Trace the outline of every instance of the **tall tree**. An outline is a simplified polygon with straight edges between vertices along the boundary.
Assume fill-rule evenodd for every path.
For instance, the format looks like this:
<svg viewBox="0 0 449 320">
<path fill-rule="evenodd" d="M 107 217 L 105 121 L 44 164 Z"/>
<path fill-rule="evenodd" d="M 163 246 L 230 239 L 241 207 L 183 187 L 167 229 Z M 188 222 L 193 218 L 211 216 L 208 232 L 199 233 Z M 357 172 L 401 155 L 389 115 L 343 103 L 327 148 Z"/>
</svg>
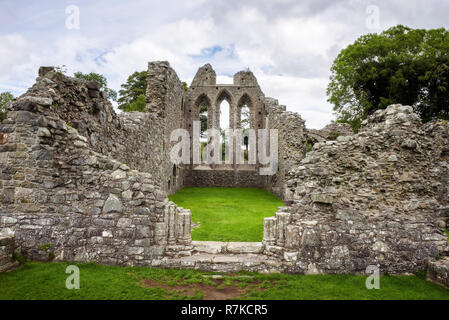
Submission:
<svg viewBox="0 0 449 320">
<path fill-rule="evenodd" d="M 136 71 L 128 77 L 126 83 L 122 84 L 119 91 L 118 108 L 124 111 L 138 111 L 145 112 L 145 98 L 147 83 L 147 71 L 143 71 L 139 72 Z"/>
<path fill-rule="evenodd" d="M 413 106 L 425 122 L 435 117 L 449 119 L 449 32 L 445 29 L 434 29 L 430 30 L 414 29 L 399 25 L 378 34 L 369 34 L 362 36 L 346 48 L 342 50 L 333 63 L 331 70 L 330 83 L 327 90 L 328 101 L 334 105 L 334 110 L 338 117 L 336 121 L 350 123 L 356 132 L 364 119 L 378 109 L 382 109 L 393 103 L 399 103 Z"/>
<path fill-rule="evenodd" d="M 5 105 L 10 101 L 14 99 L 14 96 L 9 92 L 3 92 L 1 93 L 0 94 L 0 121 L 5 119 L 6 118 L 6 114 Z"/>
<path fill-rule="evenodd" d="M 101 89 L 105 91 L 107 98 L 113 101 L 117 101 L 117 92 L 107 87 L 107 81 L 106 77 L 100 74 L 91 72 L 92 73 L 85 74 L 81 72 L 77 72 L 73 74 L 76 78 L 83 79 L 89 81 L 93 81 L 97 82 L 101 84 Z"/>
</svg>

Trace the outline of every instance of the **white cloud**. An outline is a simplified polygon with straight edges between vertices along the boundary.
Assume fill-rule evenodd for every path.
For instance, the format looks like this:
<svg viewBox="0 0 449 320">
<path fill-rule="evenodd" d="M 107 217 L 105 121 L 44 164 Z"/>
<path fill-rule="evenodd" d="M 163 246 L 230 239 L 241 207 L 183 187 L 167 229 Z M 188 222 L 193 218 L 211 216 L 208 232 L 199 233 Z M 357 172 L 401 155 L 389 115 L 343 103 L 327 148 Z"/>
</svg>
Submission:
<svg viewBox="0 0 449 320">
<path fill-rule="evenodd" d="M 17 24 L 11 23 L 4 27 L 5 34 L 0 33 L 0 89 L 19 91 L 33 84 L 39 65 L 67 65 L 69 71 L 98 72 L 107 76 L 111 88 L 118 90 L 120 86 L 133 71 L 146 69 L 149 60 L 167 60 L 177 72 L 181 80 L 191 81 L 198 67 L 205 63 L 211 63 L 216 71 L 219 83 L 231 83 L 233 74 L 248 67 L 256 74 L 262 89 L 266 95 L 276 98 L 290 110 L 300 112 L 308 127 L 320 128 L 333 119 L 332 108 L 326 101 L 326 89 L 329 79 L 331 64 L 338 52 L 361 35 L 373 31 L 366 28 L 366 6 L 372 4 L 380 7 L 380 25 L 383 29 L 399 23 L 416 27 L 449 27 L 445 14 L 449 5 L 436 0 L 429 0 L 432 4 L 424 4 L 416 0 L 400 0 L 386 3 L 375 0 L 343 0 L 338 2 L 329 0 L 301 1 L 289 0 L 266 2 L 257 0 L 177 1 L 168 2 L 160 0 L 150 2 L 139 0 L 126 5 L 121 3 L 113 5 L 104 0 L 93 2 L 80 0 L 78 4 L 81 10 L 81 29 L 75 33 L 64 30 L 64 5 L 23 7 L 7 0 L 15 8 Z M 31 12 L 34 18 L 27 19 L 25 13 Z M 222 50 L 204 50 L 208 48 L 218 48 Z M 44 24 L 39 17 L 46 17 Z M 11 32 L 14 26 L 20 30 Z"/>
<path fill-rule="evenodd" d="M 151 33 L 127 43 L 120 45 L 104 56 L 107 68 L 119 76 L 113 85 L 118 86 L 132 71 L 145 69 L 147 61 L 156 60 L 168 60 L 175 69 L 182 80 L 191 80 L 198 67 L 204 62 L 210 62 L 218 74 L 218 83 L 232 83 L 232 79 L 225 74 L 232 74 L 248 67 L 255 72 L 263 91 L 268 95 L 279 99 L 281 104 L 286 104 L 290 110 L 299 112 L 307 121 L 309 127 L 322 127 L 332 119 L 331 107 L 327 104 L 325 94 L 329 69 L 332 61 L 326 54 L 335 46 L 334 36 L 344 28 L 335 23 L 326 24 L 316 18 L 292 18 L 269 21 L 255 8 L 234 12 L 229 12 L 218 22 L 208 18 L 197 20 L 184 19 L 153 29 Z M 208 48 L 219 45 L 225 48 L 204 61 L 192 57 L 200 54 L 204 48 Z M 229 45 L 235 52 L 235 57 L 229 58 Z"/>
<path fill-rule="evenodd" d="M 10 74 L 14 70 L 15 66 L 26 63 L 29 58 L 31 50 L 31 46 L 29 42 L 24 39 L 25 38 L 18 34 L 7 34 L 9 35 L 0 36 L 0 74 Z"/>
</svg>

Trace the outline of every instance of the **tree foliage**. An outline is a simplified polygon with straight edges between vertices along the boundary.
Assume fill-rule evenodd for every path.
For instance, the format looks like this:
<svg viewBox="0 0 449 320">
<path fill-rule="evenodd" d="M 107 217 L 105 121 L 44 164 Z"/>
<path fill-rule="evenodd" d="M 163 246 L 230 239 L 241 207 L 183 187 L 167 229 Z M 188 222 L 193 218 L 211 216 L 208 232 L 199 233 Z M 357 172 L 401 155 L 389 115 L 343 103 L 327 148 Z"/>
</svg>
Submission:
<svg viewBox="0 0 449 320">
<path fill-rule="evenodd" d="M 119 91 L 118 108 L 124 111 L 138 111 L 145 112 L 145 98 L 147 83 L 147 71 L 143 71 L 139 72 L 136 71 L 128 77 L 126 83 L 122 84 Z"/>
<path fill-rule="evenodd" d="M 106 94 L 108 99 L 115 101 L 117 100 L 117 92 L 107 87 L 107 81 L 106 77 L 100 74 L 91 72 L 92 73 L 85 74 L 81 72 L 77 72 L 73 74 L 76 78 L 83 79 L 87 81 L 94 81 L 100 83 L 101 87 L 101 91 L 102 89 Z"/>
<path fill-rule="evenodd" d="M 449 31 L 442 28 L 429 30 L 413 29 L 401 25 L 391 28 L 379 34 L 369 34 L 362 36 L 346 48 L 342 50 L 335 60 L 331 69 L 330 83 L 327 90 L 328 101 L 334 105 L 334 110 L 338 117 L 336 121 L 350 123 L 356 131 L 364 119 L 378 109 L 382 109 L 391 104 L 398 103 L 412 106 L 425 122 L 435 117 L 449 119 Z"/>
<path fill-rule="evenodd" d="M 143 94 L 142 94 L 138 96 L 136 100 L 130 102 L 123 111 L 127 112 L 134 111 L 145 112 L 146 108 L 146 96 Z"/>
<path fill-rule="evenodd" d="M 6 117 L 7 112 L 5 108 L 6 104 L 10 101 L 14 99 L 14 96 L 9 92 L 4 92 L 0 93 L 0 121 L 5 119 Z"/>
<path fill-rule="evenodd" d="M 127 79 L 126 83 L 121 85 L 121 90 L 119 90 L 118 108 L 126 112 L 135 111 L 146 112 L 146 97 L 147 79 L 148 75 L 147 71 L 136 71 L 130 75 Z M 187 82 L 182 82 L 183 88 L 186 92 L 188 89 Z"/>
</svg>

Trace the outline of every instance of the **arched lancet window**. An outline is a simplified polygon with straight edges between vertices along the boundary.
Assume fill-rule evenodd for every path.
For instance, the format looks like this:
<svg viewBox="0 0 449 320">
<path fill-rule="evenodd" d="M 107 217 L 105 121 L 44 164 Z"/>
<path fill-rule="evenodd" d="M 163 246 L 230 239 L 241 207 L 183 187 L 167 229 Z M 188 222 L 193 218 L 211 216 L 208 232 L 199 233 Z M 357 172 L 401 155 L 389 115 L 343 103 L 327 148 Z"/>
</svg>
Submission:
<svg viewBox="0 0 449 320">
<path fill-rule="evenodd" d="M 216 107 L 217 105 L 218 119 L 218 128 L 220 131 L 221 138 L 222 160 L 224 161 L 228 161 L 230 156 L 229 150 L 226 149 L 229 147 L 230 113 L 231 106 L 231 96 L 228 91 L 224 90 L 218 95 Z"/>
<path fill-rule="evenodd" d="M 230 120 L 230 106 L 228 101 L 227 100 L 223 100 L 220 105 L 219 107 L 220 113 L 220 129 L 223 130 L 227 130 L 231 127 L 229 126 Z"/>
</svg>

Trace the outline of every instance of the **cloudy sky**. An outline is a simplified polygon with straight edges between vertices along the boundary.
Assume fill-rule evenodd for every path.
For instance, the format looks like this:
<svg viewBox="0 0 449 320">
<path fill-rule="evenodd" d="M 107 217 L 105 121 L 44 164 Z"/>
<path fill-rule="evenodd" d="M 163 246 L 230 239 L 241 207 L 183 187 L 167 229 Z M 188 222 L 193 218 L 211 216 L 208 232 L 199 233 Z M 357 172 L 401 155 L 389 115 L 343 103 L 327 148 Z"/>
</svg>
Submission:
<svg viewBox="0 0 449 320">
<path fill-rule="evenodd" d="M 31 0 L 0 0 L 0 91 L 9 91 L 16 95 L 24 93 L 34 82 L 39 65 L 66 65 L 69 75 L 77 71 L 102 73 L 107 77 L 110 87 L 118 90 L 129 74 L 137 70 L 145 70 L 149 60 L 168 60 L 181 79 L 190 83 L 198 67 L 206 63 L 212 63 L 220 83 L 232 83 L 232 74 L 249 67 L 256 75 L 263 90 L 267 96 L 276 98 L 290 110 L 299 112 L 309 128 L 320 128 L 334 119 L 331 105 L 327 103 L 326 88 L 329 80 L 331 64 L 338 52 L 363 34 L 380 31 L 398 24 L 419 28 L 449 28 L 449 0 L 396 0 L 391 1 L 357 0 L 281 0 L 275 1 L 253 0 L 184 0 L 180 1 L 162 0 L 74 0 L 70 1 L 54 0 L 45 1 Z M 79 11 L 79 26 L 77 17 Z"/>
</svg>

